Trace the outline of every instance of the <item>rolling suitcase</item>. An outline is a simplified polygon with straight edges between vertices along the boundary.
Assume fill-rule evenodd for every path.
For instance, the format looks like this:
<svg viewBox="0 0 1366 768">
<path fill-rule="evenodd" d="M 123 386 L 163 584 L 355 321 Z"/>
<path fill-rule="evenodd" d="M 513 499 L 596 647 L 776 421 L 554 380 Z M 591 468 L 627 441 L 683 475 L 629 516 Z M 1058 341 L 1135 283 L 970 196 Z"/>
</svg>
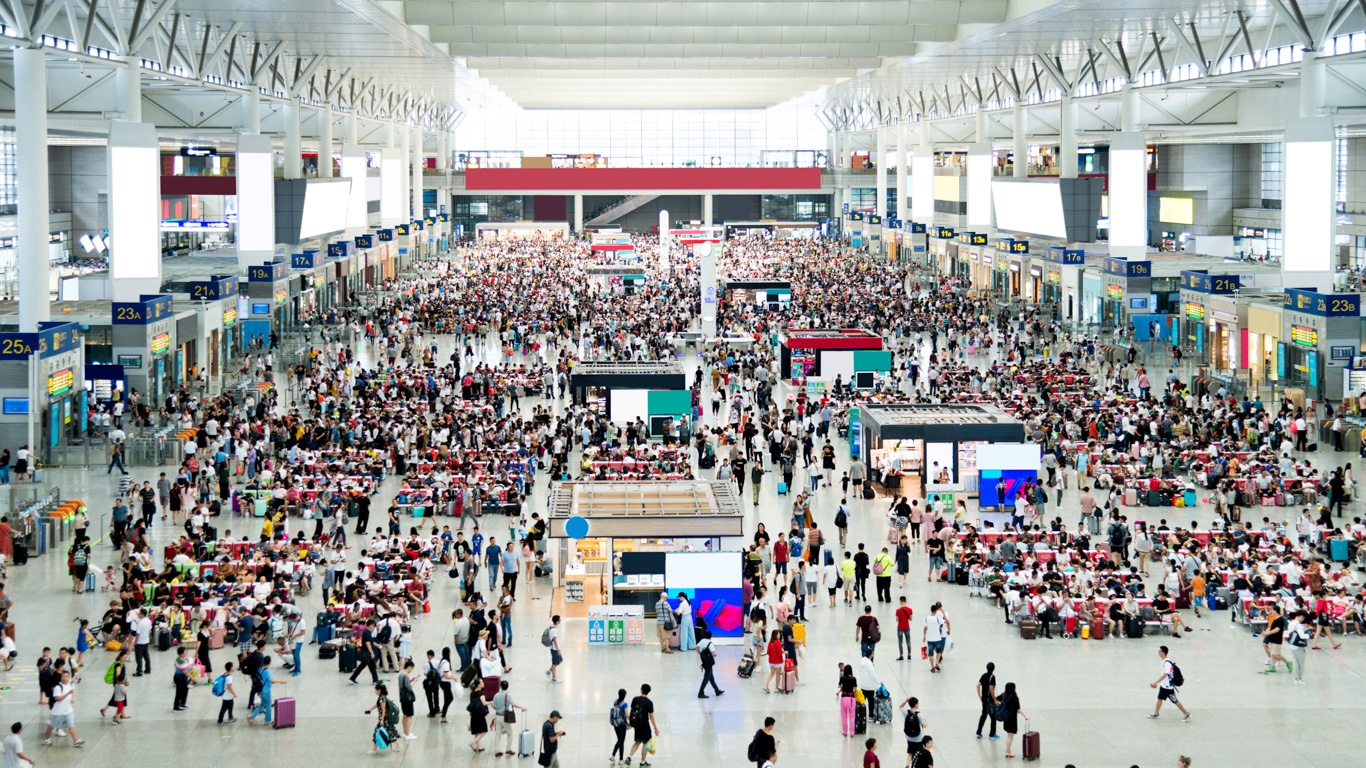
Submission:
<svg viewBox="0 0 1366 768">
<path fill-rule="evenodd" d="M 156 630 L 156 646 L 158 651 L 168 651 L 171 647 L 171 634 L 169 628 L 164 626 L 159 626 Z"/>
<path fill-rule="evenodd" d="M 1125 635 L 1128 638 L 1142 638 L 1144 634 L 1145 621 L 1140 617 L 1134 616 L 1127 619 Z"/>
<path fill-rule="evenodd" d="M 28 562 L 29 556 L 29 551 L 27 545 L 16 540 L 13 545 L 13 554 L 12 561 L 13 565 L 20 566 L 24 565 Z"/>
<path fill-rule="evenodd" d="M 1158 507 L 1163 506 L 1162 499 L 1162 494 L 1158 491 L 1149 490 L 1146 494 L 1146 505 L 1150 507 Z"/>
<path fill-rule="evenodd" d="M 746 653 L 742 658 L 737 669 L 737 676 L 743 679 L 747 679 L 751 677 L 756 667 L 756 663 L 754 657 L 751 653 Z"/>
<path fill-rule="evenodd" d="M 335 658 L 338 654 L 336 646 L 328 642 L 324 642 L 319 645 L 318 659 L 323 660 L 329 660 Z"/>
<path fill-rule="evenodd" d="M 875 723 L 883 724 L 891 722 L 893 714 L 893 708 L 890 695 L 883 695 L 880 690 L 874 696 L 872 711 L 872 718 Z"/>
<path fill-rule="evenodd" d="M 226 633 L 226 627 L 219 625 L 214 625 L 210 630 L 208 644 L 209 650 L 216 650 L 224 647 L 224 640 Z"/>
<path fill-rule="evenodd" d="M 796 677 L 795 664 L 792 659 L 786 659 L 784 663 L 784 670 L 779 682 L 778 689 L 780 693 L 792 693 L 795 689 L 797 680 Z"/>
<path fill-rule="evenodd" d="M 876 498 L 876 494 L 870 484 L 865 482 L 863 485 L 863 498 L 866 500 L 872 500 Z"/>
<path fill-rule="evenodd" d="M 96 581 L 94 573 L 88 573 L 85 579 L 84 589 L 88 592 L 93 592 L 96 588 Z"/>
<path fill-rule="evenodd" d="M 1345 539 L 1332 539 L 1330 542 L 1330 557 L 1335 562 L 1346 562 L 1349 558 L 1349 542 Z"/>
<path fill-rule="evenodd" d="M 1040 759 L 1040 736 L 1037 731 L 1027 730 L 1022 737 L 1023 751 L 1023 759 L 1027 761 L 1036 761 Z M 1026 718 L 1027 728 L 1029 722 Z"/>
<path fill-rule="evenodd" d="M 1090 631 L 1090 635 L 1092 639 L 1102 640 L 1105 638 L 1106 624 L 1106 620 L 1102 617 L 1098 617 L 1092 620 Z"/>
<path fill-rule="evenodd" d="M 295 727 L 295 698 L 287 698 L 274 699 L 273 727 L 276 729 Z"/>
<path fill-rule="evenodd" d="M 349 673 L 354 672 L 357 666 L 357 654 L 355 646 L 348 643 L 341 646 L 338 653 L 339 671 L 343 673 Z"/>
<path fill-rule="evenodd" d="M 788 487 L 786 483 L 780 480 L 777 484 L 777 491 L 779 495 L 786 495 L 788 491 Z"/>
<path fill-rule="evenodd" d="M 1132 488 L 1127 488 L 1124 492 L 1123 502 L 1127 506 L 1138 506 L 1138 499 L 1137 490 Z"/>
<path fill-rule="evenodd" d="M 1189 508 L 1197 506 L 1197 494 L 1195 490 L 1188 490 L 1183 491 L 1183 496 L 1184 506 Z"/>
<path fill-rule="evenodd" d="M 855 713 L 854 731 L 855 735 L 861 735 L 867 733 L 867 709 L 866 704 L 856 702 Z"/>
<path fill-rule="evenodd" d="M 1020 635 L 1022 639 L 1029 640 L 1036 639 L 1037 635 L 1037 623 L 1035 619 L 1031 618 L 1025 618 L 1020 620 Z"/>
<path fill-rule="evenodd" d="M 523 729 L 520 733 L 518 739 L 518 757 L 525 757 L 533 756 L 536 751 L 536 736 L 530 729 Z"/>
</svg>

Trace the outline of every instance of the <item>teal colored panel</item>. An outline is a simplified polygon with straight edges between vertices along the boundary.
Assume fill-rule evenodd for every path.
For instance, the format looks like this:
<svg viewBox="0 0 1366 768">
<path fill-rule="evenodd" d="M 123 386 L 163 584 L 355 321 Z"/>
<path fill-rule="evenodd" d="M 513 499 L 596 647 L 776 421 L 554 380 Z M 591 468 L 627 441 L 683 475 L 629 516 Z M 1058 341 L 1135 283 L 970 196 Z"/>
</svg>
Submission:
<svg viewBox="0 0 1366 768">
<path fill-rule="evenodd" d="M 854 350 L 853 358 L 854 371 L 890 371 L 892 356 L 890 351 L 862 350 Z"/>
<path fill-rule="evenodd" d="M 648 415 L 671 415 L 682 416 L 691 413 L 691 393 L 687 389 L 677 391 L 648 391 Z"/>
</svg>

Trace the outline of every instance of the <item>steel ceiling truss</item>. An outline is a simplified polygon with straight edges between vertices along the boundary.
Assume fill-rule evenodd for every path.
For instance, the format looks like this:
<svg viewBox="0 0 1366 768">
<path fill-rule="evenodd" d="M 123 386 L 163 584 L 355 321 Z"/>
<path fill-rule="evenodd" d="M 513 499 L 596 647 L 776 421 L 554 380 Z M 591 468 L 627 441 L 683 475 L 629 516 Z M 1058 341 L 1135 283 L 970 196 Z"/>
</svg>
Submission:
<svg viewBox="0 0 1366 768">
<path fill-rule="evenodd" d="M 1350 30 L 1366 30 L 1366 0 L 1332 0 L 1324 16 L 1306 19 L 1297 0 L 1273 0 L 1274 8 L 1262 35 L 1254 39 L 1247 14 L 1240 9 L 1222 15 L 1217 22 L 1201 21 L 1196 12 L 1183 17 L 1157 19 L 1126 34 L 1083 42 L 1076 53 L 1040 52 L 958 75 L 950 82 L 927 82 L 912 86 L 890 84 L 900 74 L 895 71 L 876 71 L 831 88 L 819 116 L 830 131 L 866 131 L 905 122 L 963 119 L 981 110 L 1002 110 L 1018 104 L 1035 105 L 1067 98 L 1084 98 L 1117 92 L 1127 82 L 1139 87 L 1156 86 L 1167 92 L 1176 87 L 1219 87 L 1220 78 L 1241 81 L 1226 87 L 1234 88 L 1263 67 L 1286 64 L 1283 60 L 1269 63 L 1268 55 L 1289 45 L 1313 51 Z"/>
<path fill-rule="evenodd" d="M 422 93 L 398 84 L 384 84 L 324 55 L 288 49 L 284 40 L 267 40 L 244 33 L 242 21 L 223 26 L 192 19 L 175 11 L 176 0 L 135 0 L 130 24 L 119 0 L 0 0 L 0 22 L 15 42 L 60 50 L 65 56 L 89 64 L 104 64 L 122 57 L 135 58 L 158 78 L 240 93 L 255 87 L 268 97 L 297 100 L 316 107 L 328 105 L 343 111 L 353 111 L 364 119 L 413 123 L 429 131 L 452 130 L 463 116 L 455 106 L 438 101 L 432 93 Z"/>
</svg>

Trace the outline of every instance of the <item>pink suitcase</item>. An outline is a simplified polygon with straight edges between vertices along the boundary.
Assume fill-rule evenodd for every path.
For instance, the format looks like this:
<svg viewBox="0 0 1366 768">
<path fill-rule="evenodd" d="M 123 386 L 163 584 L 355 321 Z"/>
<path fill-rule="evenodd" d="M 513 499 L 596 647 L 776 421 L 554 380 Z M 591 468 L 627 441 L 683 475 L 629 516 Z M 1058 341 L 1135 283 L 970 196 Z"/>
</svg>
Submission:
<svg viewBox="0 0 1366 768">
<path fill-rule="evenodd" d="M 295 698 L 280 698 L 274 700 L 273 727 L 276 729 L 295 727 Z"/>
</svg>

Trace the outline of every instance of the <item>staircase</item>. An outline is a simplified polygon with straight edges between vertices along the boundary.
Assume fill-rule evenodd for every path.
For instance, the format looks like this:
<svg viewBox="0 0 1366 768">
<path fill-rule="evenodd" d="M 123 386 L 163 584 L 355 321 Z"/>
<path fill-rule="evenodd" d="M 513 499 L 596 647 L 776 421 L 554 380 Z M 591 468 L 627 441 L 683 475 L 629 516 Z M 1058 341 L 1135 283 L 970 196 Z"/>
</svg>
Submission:
<svg viewBox="0 0 1366 768">
<path fill-rule="evenodd" d="M 584 226 L 599 226 L 607 224 L 657 199 L 661 195 L 655 194 L 630 195 L 590 220 L 584 222 Z"/>
</svg>

